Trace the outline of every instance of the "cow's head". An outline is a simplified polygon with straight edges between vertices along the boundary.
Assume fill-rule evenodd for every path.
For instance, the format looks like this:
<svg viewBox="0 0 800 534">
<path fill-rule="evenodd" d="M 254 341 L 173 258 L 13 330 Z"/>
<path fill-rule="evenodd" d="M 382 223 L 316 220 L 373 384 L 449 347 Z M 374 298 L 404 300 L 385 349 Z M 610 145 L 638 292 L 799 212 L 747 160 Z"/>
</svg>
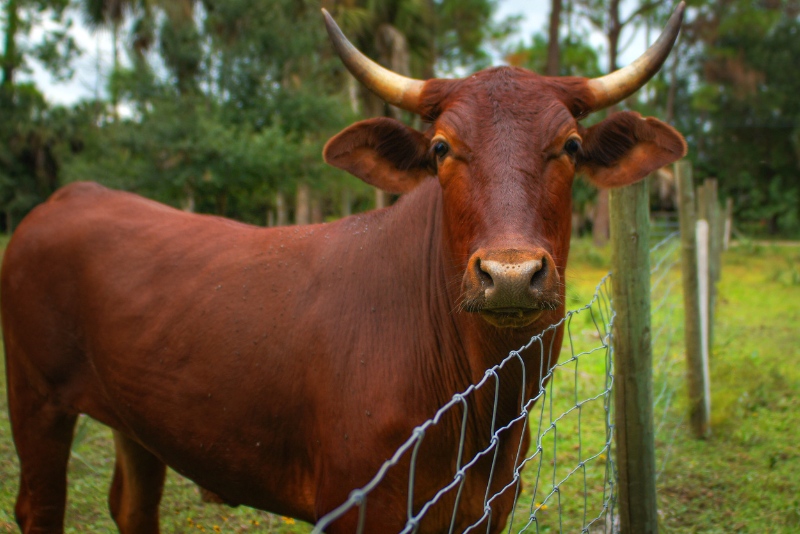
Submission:
<svg viewBox="0 0 800 534">
<path fill-rule="evenodd" d="M 685 140 L 674 130 L 660 121 L 630 112 L 617 113 L 587 129 L 578 122 L 590 113 L 611 106 L 632 94 L 656 73 L 668 55 L 679 30 L 683 9 L 682 2 L 658 40 L 632 65 L 598 79 L 546 77 L 518 68 L 504 67 L 485 70 L 463 79 L 410 80 L 387 70 L 365 57 L 348 42 L 326 11 L 327 29 L 343 62 L 359 81 L 386 101 L 420 115 L 430 126 L 422 133 L 389 118 L 367 119 L 346 129 L 330 140 L 323 151 L 326 161 L 387 192 L 406 193 L 428 177 L 436 176 L 442 189 L 445 241 L 451 259 L 463 270 L 461 309 L 479 313 L 494 326 L 521 327 L 533 323 L 545 310 L 557 308 L 563 300 L 563 275 L 571 230 L 571 185 L 576 172 L 585 174 L 597 187 L 608 188 L 628 185 L 686 154 Z"/>
</svg>

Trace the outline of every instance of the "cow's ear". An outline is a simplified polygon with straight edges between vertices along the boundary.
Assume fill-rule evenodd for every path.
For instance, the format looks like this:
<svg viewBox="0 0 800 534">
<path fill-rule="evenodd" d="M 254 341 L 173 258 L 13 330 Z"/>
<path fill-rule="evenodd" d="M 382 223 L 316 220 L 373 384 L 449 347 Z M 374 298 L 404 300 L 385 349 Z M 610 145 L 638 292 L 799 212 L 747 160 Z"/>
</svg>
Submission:
<svg viewBox="0 0 800 534">
<path fill-rule="evenodd" d="M 323 151 L 323 156 L 326 162 L 334 166 L 345 170 L 369 184 L 391 193 L 404 193 L 410 191 L 426 177 L 435 173 L 431 166 L 431 159 L 428 154 L 428 140 L 423 134 L 393 119 L 383 117 L 361 121 L 347 128 L 329 140 Z"/>
<path fill-rule="evenodd" d="M 583 141 L 582 148 L 577 156 L 577 171 L 586 175 L 592 183 L 601 188 L 612 188 L 632 184 L 654 171 L 681 158 L 686 154 L 687 146 L 682 136 L 670 126 L 653 118 L 644 118 L 636 112 L 619 112 L 582 132 Z"/>
</svg>

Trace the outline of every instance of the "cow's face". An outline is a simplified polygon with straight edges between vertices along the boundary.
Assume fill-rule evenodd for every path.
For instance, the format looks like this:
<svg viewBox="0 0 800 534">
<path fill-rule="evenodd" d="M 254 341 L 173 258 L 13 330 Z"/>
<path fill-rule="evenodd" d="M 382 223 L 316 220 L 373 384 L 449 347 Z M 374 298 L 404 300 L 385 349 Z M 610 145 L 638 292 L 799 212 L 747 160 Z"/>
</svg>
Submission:
<svg viewBox="0 0 800 534">
<path fill-rule="evenodd" d="M 581 172 L 599 187 L 616 187 L 629 184 L 684 155 L 686 148 L 681 136 L 664 123 L 629 112 L 617 113 L 587 130 L 577 120 L 596 107 L 597 94 L 588 80 L 577 78 L 546 78 L 522 69 L 507 67 L 485 70 L 463 80 L 429 80 L 417 89 L 413 108 L 431 125 L 422 133 L 387 118 L 365 120 L 348 128 L 330 140 L 324 152 L 325 160 L 386 191 L 407 193 L 423 180 L 435 175 L 442 189 L 444 242 L 448 265 L 456 265 L 462 279 L 459 306 L 463 311 L 479 313 L 490 324 L 500 327 L 525 327 L 535 322 L 547 310 L 559 309 L 564 297 L 563 278 L 571 230 L 571 187 L 576 172 Z M 395 103 L 403 104 L 410 90 L 405 87 Z"/>
</svg>

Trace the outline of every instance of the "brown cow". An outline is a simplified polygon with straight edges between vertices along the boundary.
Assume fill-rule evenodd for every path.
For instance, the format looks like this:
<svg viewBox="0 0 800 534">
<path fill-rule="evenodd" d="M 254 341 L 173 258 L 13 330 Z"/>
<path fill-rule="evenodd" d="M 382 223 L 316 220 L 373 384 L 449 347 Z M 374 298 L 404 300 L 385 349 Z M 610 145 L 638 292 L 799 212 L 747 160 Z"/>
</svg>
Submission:
<svg viewBox="0 0 800 534">
<path fill-rule="evenodd" d="M 483 377 L 483 372 L 564 314 L 564 274 L 570 235 L 570 189 L 576 170 L 603 188 L 627 185 L 685 154 L 684 139 L 669 126 L 633 113 L 619 113 L 588 129 L 577 120 L 627 97 L 659 69 L 676 37 L 683 8 L 681 4 L 661 38 L 634 64 L 600 79 L 548 78 L 517 68 L 493 68 L 460 80 L 408 80 L 376 66 L 351 47 L 328 16 L 329 31 L 345 64 L 368 87 L 390 102 L 419 114 L 432 125 L 423 133 L 386 118 L 363 120 L 334 137 L 325 148 L 325 160 L 384 190 L 406 194 L 393 207 L 321 225 L 264 229 L 209 216 L 184 213 L 137 196 L 86 183 L 68 185 L 35 210 L 19 226 L 5 254 L 1 284 L 10 416 L 22 472 L 15 517 L 24 532 L 62 532 L 70 444 L 77 415 L 83 412 L 114 429 L 116 464 L 110 496 L 111 512 L 122 533 L 155 533 L 166 464 L 232 503 L 260 508 L 312 522 L 344 501 L 351 489 L 363 485 L 415 428 L 455 394 Z M 454 528 L 457 533 L 481 516 L 487 483 L 496 491 L 507 482 L 521 438 L 527 448 L 527 430 L 515 425 L 502 434 L 493 478 L 491 456 L 475 464 L 467 480 Z M 414 501 L 415 510 L 452 478 L 462 415 L 446 418 L 428 435 L 418 456 Z M 405 461 L 369 496 L 365 533 L 398 531 L 405 522 L 409 463 Z M 503 368 L 496 416 L 498 429 L 518 414 L 520 397 L 540 385 L 539 351 L 524 354 L 528 392 L 521 391 L 520 365 Z M 464 457 L 487 445 L 495 391 L 486 391 L 470 401 Z M 446 532 L 454 499 L 448 495 L 424 517 L 419 532 Z M 502 529 L 514 498 L 507 492 L 493 503 L 491 533 Z M 329 533 L 352 532 L 357 517 L 350 513 L 329 527 Z M 562 339 L 560 330 L 551 341 L 556 355 Z"/>
</svg>

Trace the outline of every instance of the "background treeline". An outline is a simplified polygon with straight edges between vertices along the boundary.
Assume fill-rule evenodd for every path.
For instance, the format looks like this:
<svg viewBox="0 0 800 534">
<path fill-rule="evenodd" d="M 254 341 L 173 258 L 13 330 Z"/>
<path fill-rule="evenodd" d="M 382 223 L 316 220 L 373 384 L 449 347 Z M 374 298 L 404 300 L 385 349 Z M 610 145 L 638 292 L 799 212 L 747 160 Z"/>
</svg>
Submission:
<svg viewBox="0 0 800 534">
<path fill-rule="evenodd" d="M 321 149 L 327 139 L 345 126 L 366 116 L 389 115 L 419 126 L 418 119 L 383 104 L 356 84 L 332 53 L 318 8 L 326 6 L 360 50 L 393 70 L 413 77 L 459 76 L 501 61 L 550 74 L 594 76 L 621 65 L 618 59 L 633 34 L 655 39 L 673 6 L 645 0 L 552 0 L 550 24 L 538 34 L 521 38 L 514 32 L 516 20 L 496 20 L 497 0 L 3 0 L 1 17 L 0 150 L 0 228 L 10 231 L 28 211 L 59 186 L 75 180 L 90 180 L 137 192 L 184 209 L 223 215 L 262 225 L 321 221 L 387 204 L 391 199 L 321 161 Z M 738 226 L 749 233 L 789 236 L 800 234 L 800 0 L 692 0 L 679 45 L 656 78 L 622 106 L 667 120 L 686 135 L 698 177 L 717 176 L 722 196 L 734 197 Z M 66 107 L 50 104 L 26 73 L 36 62 L 58 80 L 71 77 L 80 50 L 69 27 L 79 24 L 109 32 L 114 44 L 113 65 L 98 69 L 101 88 L 94 97 Z M 596 241 L 602 243 L 606 226 L 604 197 L 581 182 L 575 187 L 575 228 L 594 229 Z M 670 210 L 672 180 L 668 172 L 653 176 L 654 208 Z M 588 45 L 590 32 L 601 32 L 607 39 L 602 50 Z"/>
</svg>

